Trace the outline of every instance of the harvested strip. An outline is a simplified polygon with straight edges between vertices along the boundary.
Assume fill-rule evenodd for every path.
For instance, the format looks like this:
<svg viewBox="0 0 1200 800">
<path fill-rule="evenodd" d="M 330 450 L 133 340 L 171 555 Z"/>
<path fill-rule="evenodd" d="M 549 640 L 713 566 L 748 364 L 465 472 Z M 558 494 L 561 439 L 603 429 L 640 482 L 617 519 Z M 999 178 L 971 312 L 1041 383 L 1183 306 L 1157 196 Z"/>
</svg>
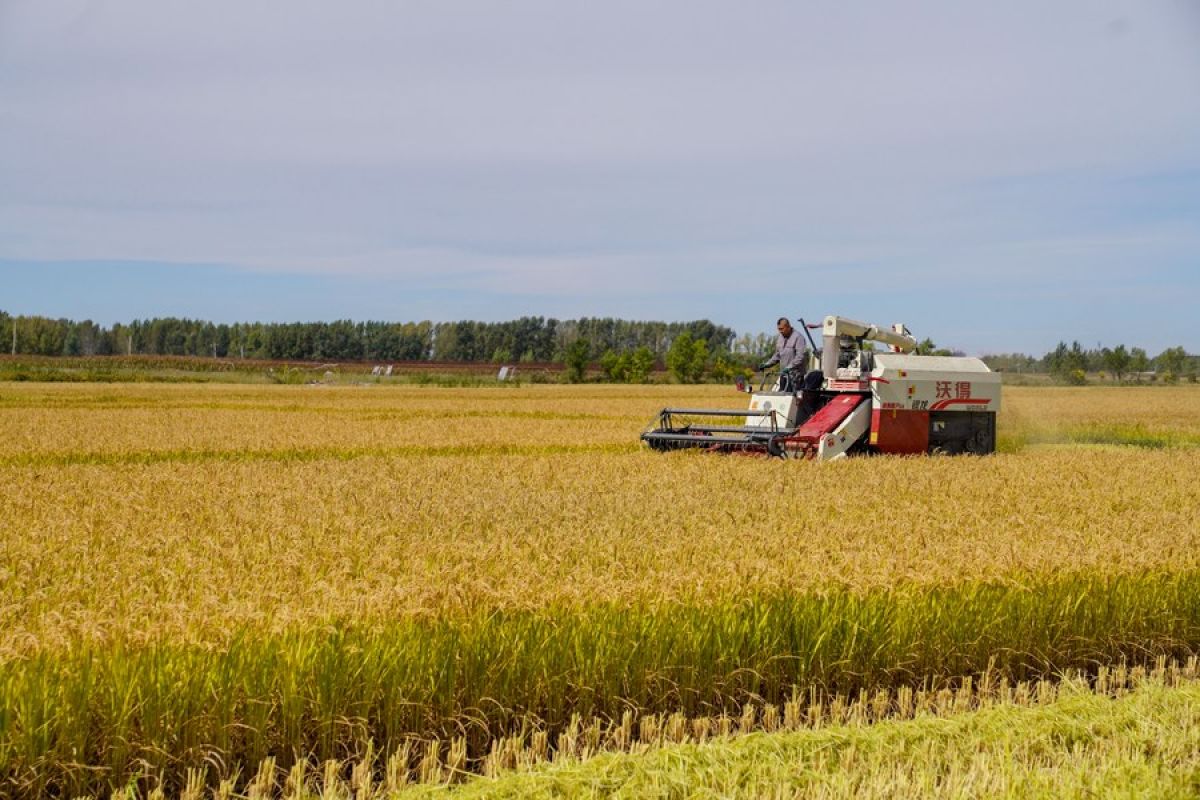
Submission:
<svg viewBox="0 0 1200 800">
<path fill-rule="evenodd" d="M 1069 685 L 1049 705 L 1000 705 L 956 716 L 881 723 L 871 727 L 844 726 L 815 731 L 762 733 L 699 744 L 671 745 L 628 754 L 608 754 L 581 761 L 569 761 L 447 787 L 414 786 L 400 797 L 525 798 L 580 797 L 703 797 L 744 798 L 814 796 L 829 798 L 1070 798 L 1121 797 L 1172 798 L 1194 796 L 1200 768 L 1200 683 L 1176 685 L 1146 684 L 1116 700 Z"/>
</svg>

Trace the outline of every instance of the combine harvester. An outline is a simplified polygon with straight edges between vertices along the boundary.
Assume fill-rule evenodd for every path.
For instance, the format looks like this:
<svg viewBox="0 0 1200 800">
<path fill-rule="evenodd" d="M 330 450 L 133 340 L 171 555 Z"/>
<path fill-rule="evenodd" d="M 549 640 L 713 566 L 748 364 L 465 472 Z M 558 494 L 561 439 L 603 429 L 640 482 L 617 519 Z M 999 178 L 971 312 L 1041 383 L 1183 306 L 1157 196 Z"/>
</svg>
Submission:
<svg viewBox="0 0 1200 800">
<path fill-rule="evenodd" d="M 916 454 L 987 454 L 995 451 L 996 417 L 1000 404 L 1000 377 L 977 358 L 911 355 L 917 342 L 902 324 L 887 329 L 831 315 L 822 324 L 823 346 L 818 350 L 809 333 L 808 373 L 800 391 L 781 391 L 778 378 L 770 391 L 764 391 L 766 377 L 757 391 L 739 384 L 739 390 L 753 394 L 747 410 L 665 408 L 641 437 L 654 450 L 689 448 L 831 461 L 855 453 Z M 888 345 L 888 352 L 875 352 L 873 342 Z"/>
</svg>

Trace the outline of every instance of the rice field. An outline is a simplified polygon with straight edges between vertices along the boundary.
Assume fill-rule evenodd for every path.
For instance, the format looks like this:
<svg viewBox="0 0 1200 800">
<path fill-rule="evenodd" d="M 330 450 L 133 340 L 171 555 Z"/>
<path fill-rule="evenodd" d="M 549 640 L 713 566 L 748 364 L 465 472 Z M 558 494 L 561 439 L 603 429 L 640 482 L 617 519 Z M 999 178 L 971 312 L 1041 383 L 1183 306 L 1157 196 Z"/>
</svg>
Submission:
<svg viewBox="0 0 1200 800">
<path fill-rule="evenodd" d="M 545 386 L 457 389 L 422 386 L 305 386 L 0 384 L 0 680 L 0 794 L 58 796 L 205 792 L 265 796 L 262 786 L 316 787 L 461 782 L 468 774 L 552 758 L 594 738 L 592 750 L 627 749 L 643 726 L 757 716 L 749 729 L 768 728 L 766 707 L 796 713 L 881 692 L 954 689 L 986 675 L 1016 683 L 1165 657 L 1185 659 L 1200 649 L 1200 395 L 1196 388 L 1006 388 L 999 454 L 986 458 L 873 458 L 824 465 L 648 452 L 636 445 L 639 431 L 663 405 L 724 405 L 737 398 L 725 387 Z"/>
</svg>

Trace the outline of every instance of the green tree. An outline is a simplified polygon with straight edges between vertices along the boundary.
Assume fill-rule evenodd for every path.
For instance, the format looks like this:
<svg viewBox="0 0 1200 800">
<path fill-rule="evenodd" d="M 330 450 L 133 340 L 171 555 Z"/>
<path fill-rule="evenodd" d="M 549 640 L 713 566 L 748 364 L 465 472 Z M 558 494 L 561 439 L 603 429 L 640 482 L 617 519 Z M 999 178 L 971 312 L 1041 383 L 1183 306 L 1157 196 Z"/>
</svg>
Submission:
<svg viewBox="0 0 1200 800">
<path fill-rule="evenodd" d="M 1079 342 L 1075 340 L 1069 348 L 1064 342 L 1060 342 L 1054 351 L 1046 355 L 1045 362 L 1050 373 L 1060 380 L 1070 384 L 1080 385 L 1086 382 L 1086 372 L 1089 366 L 1087 353 L 1083 349 Z"/>
<path fill-rule="evenodd" d="M 1157 370 L 1162 373 L 1164 381 L 1175 383 L 1186 368 L 1188 360 L 1187 354 L 1183 347 L 1175 347 L 1164 350 L 1155 360 Z"/>
<path fill-rule="evenodd" d="M 578 383 L 583 381 L 588 367 L 591 351 L 591 346 L 589 340 L 582 338 L 578 338 L 567 347 L 564 361 L 568 383 Z"/>
<path fill-rule="evenodd" d="M 1046 366 L 1047 371 L 1055 375 L 1061 374 L 1066 368 L 1068 348 L 1065 342 L 1060 341 L 1054 350 L 1046 354 L 1043 360 Z"/>
<path fill-rule="evenodd" d="M 1072 373 L 1078 372 L 1082 372 L 1086 373 L 1088 366 L 1088 359 L 1086 353 L 1078 341 L 1074 341 L 1068 353 L 1067 360 L 1067 370 Z"/>
<path fill-rule="evenodd" d="M 600 366 L 606 378 L 613 382 L 628 382 L 631 363 L 631 356 L 627 353 L 619 354 L 610 348 L 600 357 Z"/>
<path fill-rule="evenodd" d="M 913 352 L 917 355 L 944 356 L 950 356 L 954 354 L 950 349 L 940 348 L 934 343 L 932 339 L 928 337 L 919 342 Z"/>
<path fill-rule="evenodd" d="M 1125 374 L 1130 370 L 1131 357 L 1124 344 L 1112 349 L 1105 348 L 1102 352 L 1102 364 L 1115 378 L 1118 382 L 1122 381 Z"/>
<path fill-rule="evenodd" d="M 1145 350 L 1139 347 L 1135 347 L 1130 349 L 1130 361 L 1129 370 L 1137 375 L 1138 382 L 1140 382 L 1141 374 L 1145 372 L 1149 369 L 1149 359 Z"/>
<path fill-rule="evenodd" d="M 630 354 L 628 371 L 626 377 L 627 381 L 631 383 L 646 383 L 655 364 L 655 355 L 649 347 L 644 345 L 639 347 Z"/>
<path fill-rule="evenodd" d="M 677 335 L 670 346 L 666 358 L 667 367 L 676 380 L 682 383 L 695 383 L 701 378 L 707 365 L 709 352 L 706 339 L 697 340 L 692 338 L 691 334 L 685 331 Z"/>
<path fill-rule="evenodd" d="M 724 356 L 717 356 L 714 361 L 710 373 L 712 378 L 725 383 L 735 378 L 751 379 L 755 370 Z"/>
<path fill-rule="evenodd" d="M 694 339 L 692 347 L 692 358 L 689 366 L 693 382 L 698 382 L 704 374 L 708 365 L 710 353 L 708 341 L 704 339 Z"/>
</svg>

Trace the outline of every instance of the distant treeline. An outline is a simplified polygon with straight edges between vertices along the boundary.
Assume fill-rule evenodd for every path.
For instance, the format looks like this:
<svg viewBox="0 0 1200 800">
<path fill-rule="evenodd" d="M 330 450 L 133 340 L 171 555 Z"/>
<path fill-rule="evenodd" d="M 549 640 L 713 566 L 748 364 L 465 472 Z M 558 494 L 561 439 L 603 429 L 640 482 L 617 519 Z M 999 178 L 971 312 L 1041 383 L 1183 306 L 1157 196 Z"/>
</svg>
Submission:
<svg viewBox="0 0 1200 800">
<path fill-rule="evenodd" d="M 596 356 L 610 350 L 623 353 L 645 348 L 661 359 L 679 334 L 687 333 L 692 340 L 706 342 L 709 353 L 728 353 L 735 345 L 735 331 L 706 320 L 683 322 L 637 321 L 607 318 L 585 318 L 576 320 L 530 317 L 504 322 L 355 322 L 347 320 L 307 323 L 249 323 L 219 324 L 193 319 L 157 318 L 106 327 L 92 322 L 29 316 L 14 317 L 0 311 L 0 352 L 12 352 L 15 326 L 15 352 L 22 355 L 75 356 L 130 354 L 255 358 L 283 360 L 363 360 L 497 362 L 561 362 L 573 343 L 582 339 Z M 763 341 L 751 340 L 761 348 Z"/>
<path fill-rule="evenodd" d="M 1195 382 L 1200 371 L 1200 356 L 1188 354 L 1182 346 L 1168 348 L 1152 358 L 1143 348 L 1122 346 L 1086 349 L 1076 340 L 1070 345 L 1060 341 L 1057 347 L 1040 358 L 1018 353 L 993 355 L 982 357 L 990 368 L 997 371 L 1023 373 L 1047 373 L 1067 383 L 1083 384 L 1088 374 L 1102 373 L 1118 382 L 1129 380 L 1138 381 L 1151 378 L 1172 382 L 1182 379 Z"/>
<path fill-rule="evenodd" d="M 357 322 L 267 323 L 257 322 L 228 324 L 177 318 L 157 318 L 106 327 L 92 322 L 29 316 L 13 317 L 0 310 L 0 352 L 12 352 L 14 337 L 16 354 L 49 356 L 134 355 L 188 356 L 307 361 L 362 360 L 492 362 L 554 362 L 581 365 L 599 360 L 607 374 L 642 373 L 654 364 L 691 363 L 679 372 L 699 378 L 737 364 L 748 365 L 772 351 L 774 334 L 741 334 L 705 319 L 686 322 L 636 321 L 608 318 L 555 319 L 531 316 L 504 322 Z M 992 370 L 1019 373 L 1048 373 L 1067 383 L 1082 383 L 1088 374 L 1103 373 L 1116 381 L 1154 378 L 1194 380 L 1200 370 L 1200 356 L 1190 355 L 1181 347 L 1171 347 L 1152 357 L 1140 347 L 1084 348 L 1078 342 L 1064 343 L 1040 357 L 1018 353 L 983 356 Z M 926 339 L 918 344 L 918 354 L 962 355 Z M 615 361 L 622 355 L 638 357 L 627 365 Z"/>
</svg>

